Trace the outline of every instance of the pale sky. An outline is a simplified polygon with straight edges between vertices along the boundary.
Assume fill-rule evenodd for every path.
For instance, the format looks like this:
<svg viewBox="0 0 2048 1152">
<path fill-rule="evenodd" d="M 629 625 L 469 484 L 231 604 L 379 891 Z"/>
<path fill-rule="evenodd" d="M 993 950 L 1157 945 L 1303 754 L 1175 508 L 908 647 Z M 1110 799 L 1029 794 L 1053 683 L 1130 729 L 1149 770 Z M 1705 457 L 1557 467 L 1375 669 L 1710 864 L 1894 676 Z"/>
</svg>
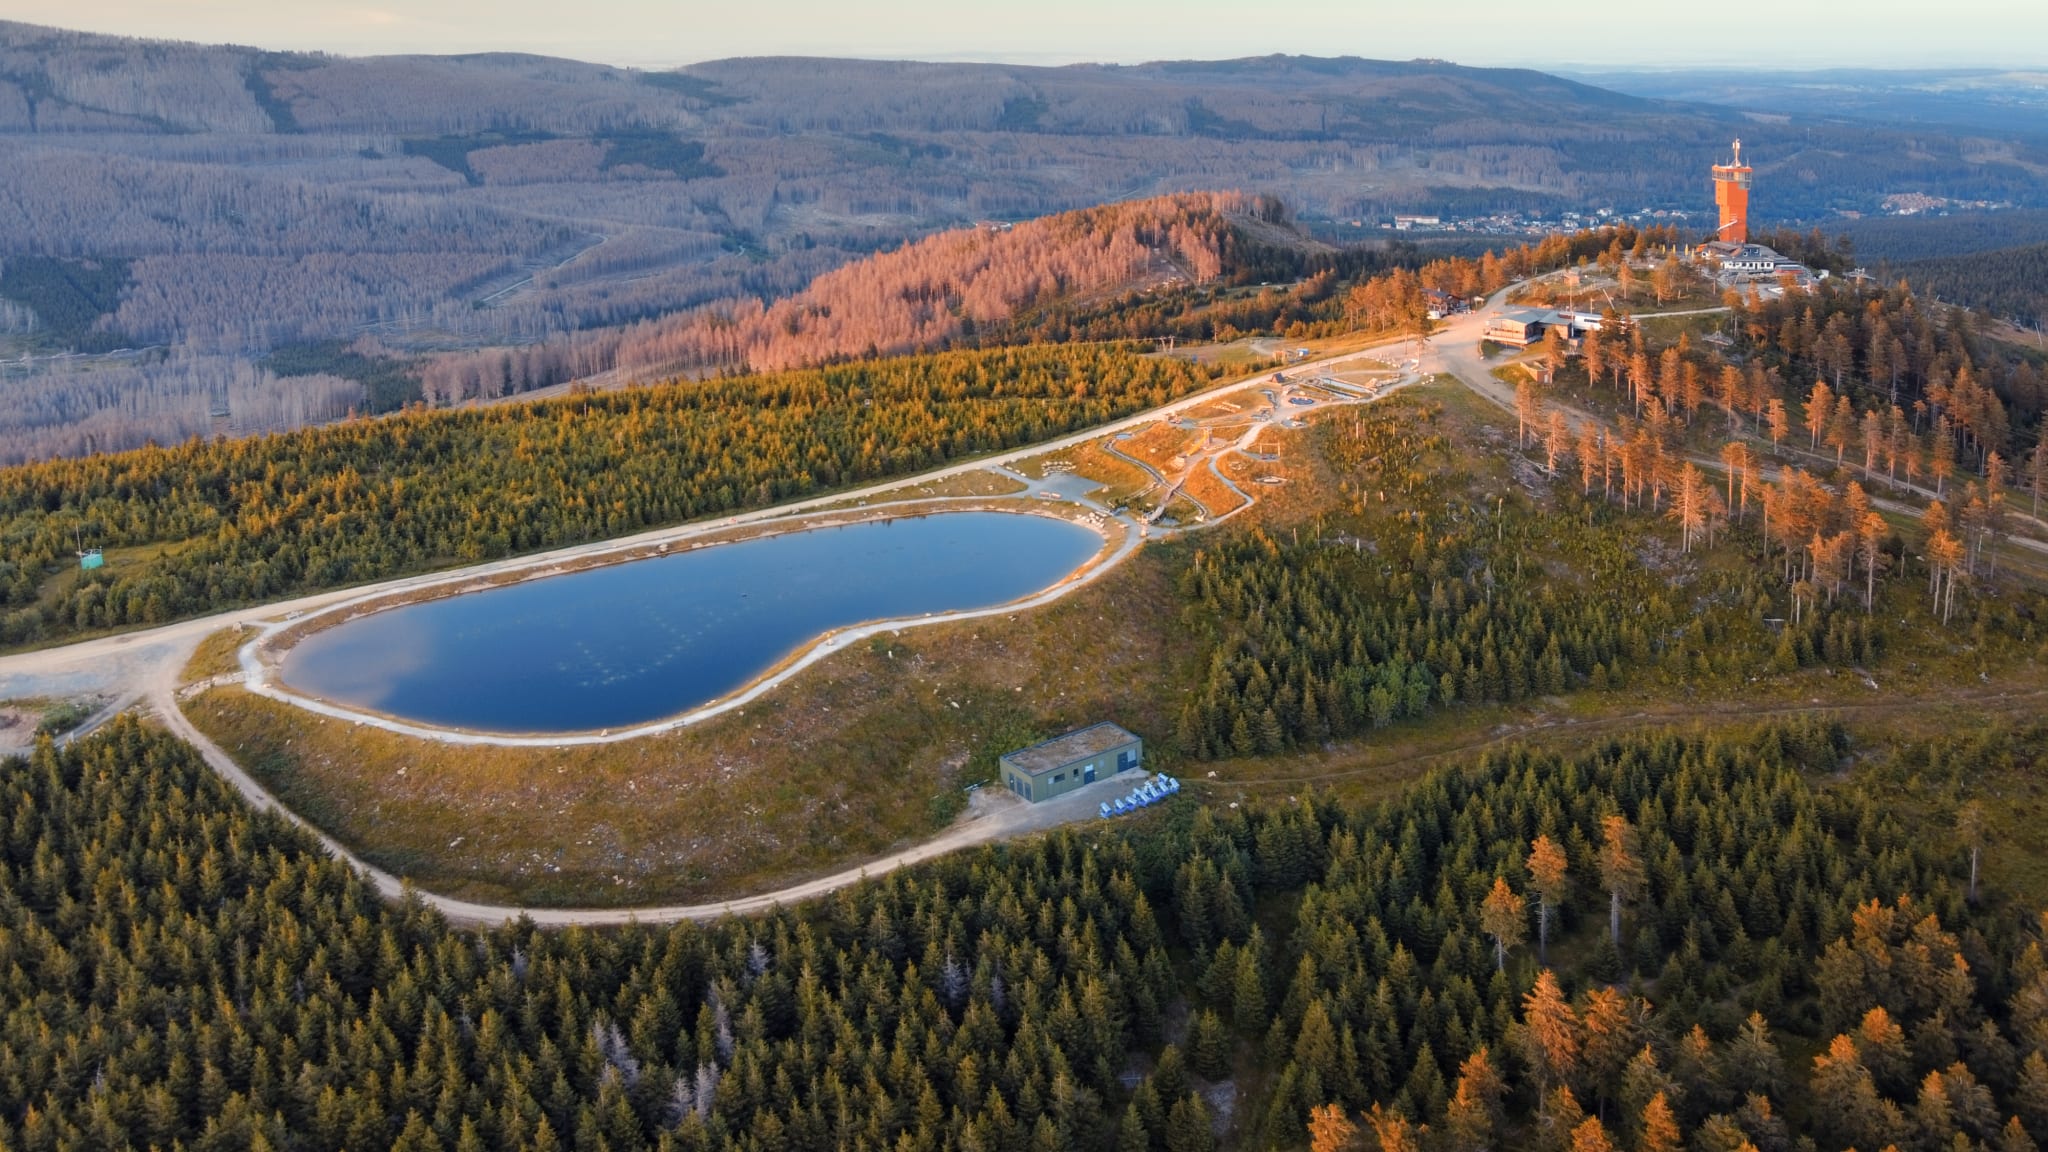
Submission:
<svg viewBox="0 0 2048 1152">
<path fill-rule="evenodd" d="M 814 55 L 1049 63 L 1236 57 L 1280 53 L 1401 59 L 1436 56 L 1467 64 L 1621 68 L 1677 66 L 1825 67 L 2048 66 L 2048 3 L 2039 0 L 1797 0 L 1478 0 L 1265 0 L 887 0 L 214 0 L 0 0 L 0 17 L 91 31 L 350 54 L 511 50 L 650 68 L 742 55 Z"/>
</svg>

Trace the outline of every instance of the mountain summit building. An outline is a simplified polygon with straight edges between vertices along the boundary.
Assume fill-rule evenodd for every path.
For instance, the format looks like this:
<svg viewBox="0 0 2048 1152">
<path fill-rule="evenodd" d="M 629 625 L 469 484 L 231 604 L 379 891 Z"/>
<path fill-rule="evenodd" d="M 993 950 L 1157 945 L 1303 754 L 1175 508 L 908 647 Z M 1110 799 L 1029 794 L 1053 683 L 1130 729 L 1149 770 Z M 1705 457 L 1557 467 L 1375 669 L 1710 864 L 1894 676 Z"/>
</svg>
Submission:
<svg viewBox="0 0 2048 1152">
<path fill-rule="evenodd" d="M 1717 206 L 1719 210 L 1719 226 L 1714 237 L 1715 241 L 1740 245 L 1748 240 L 1748 208 L 1753 169 L 1742 161 L 1740 139 L 1733 142 L 1733 158 L 1730 164 L 1712 166 Z"/>
<path fill-rule="evenodd" d="M 1749 206 L 1753 169 L 1742 161 L 1740 139 L 1734 140 L 1732 162 L 1712 166 L 1719 225 L 1713 238 L 1694 249 L 1694 256 L 1708 267 L 1722 287 L 1758 286 L 1765 294 L 1779 294 L 1788 290 L 1810 290 L 1818 279 L 1826 278 L 1826 270 L 1816 273 L 1798 261 L 1783 256 L 1770 247 L 1749 241 Z"/>
</svg>

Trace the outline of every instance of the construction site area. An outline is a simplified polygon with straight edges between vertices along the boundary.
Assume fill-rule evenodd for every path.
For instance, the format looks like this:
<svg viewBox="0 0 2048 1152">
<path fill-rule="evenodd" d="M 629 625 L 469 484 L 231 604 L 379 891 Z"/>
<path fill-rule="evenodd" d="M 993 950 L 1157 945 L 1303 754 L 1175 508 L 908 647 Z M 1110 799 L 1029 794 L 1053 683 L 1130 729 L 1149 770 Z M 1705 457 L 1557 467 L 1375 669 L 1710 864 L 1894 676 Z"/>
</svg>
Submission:
<svg viewBox="0 0 2048 1152">
<path fill-rule="evenodd" d="M 1320 410 L 1371 401 L 1416 378 L 1413 364 L 1362 356 L 1326 364 L 1274 372 L 1232 390 L 1205 395 L 1198 403 L 1085 443 L 1052 451 L 991 470 L 1024 484 L 1028 497 L 1047 501 L 1069 500 L 1136 521 L 1142 535 L 1150 535 L 1218 523 L 1257 503 L 1263 491 L 1288 483 L 1280 432 L 1302 428 Z"/>
</svg>

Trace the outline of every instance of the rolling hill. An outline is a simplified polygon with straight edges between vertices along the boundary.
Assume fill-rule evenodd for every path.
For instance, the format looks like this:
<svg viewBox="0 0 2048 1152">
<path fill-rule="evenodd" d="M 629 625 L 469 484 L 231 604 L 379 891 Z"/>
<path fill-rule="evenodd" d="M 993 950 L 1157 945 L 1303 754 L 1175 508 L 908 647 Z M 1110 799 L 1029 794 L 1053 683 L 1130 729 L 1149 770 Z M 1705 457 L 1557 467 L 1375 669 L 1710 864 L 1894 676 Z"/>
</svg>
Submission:
<svg viewBox="0 0 2048 1152">
<path fill-rule="evenodd" d="M 773 371 L 852 359 L 941 348 L 1035 308 L 1082 304 L 1118 294 L 1247 278 L 1261 268 L 1295 269 L 1336 263 L 1334 251 L 1293 229 L 1279 200 L 1227 193 L 1195 193 L 1076 210 L 1026 222 L 951 229 L 827 272 L 800 291 L 773 302 L 743 296 L 632 325 L 569 334 L 515 348 L 488 348 L 433 357 L 419 369 L 426 398 L 439 404 L 492 397 L 605 374 L 637 381 L 677 371 Z"/>
</svg>

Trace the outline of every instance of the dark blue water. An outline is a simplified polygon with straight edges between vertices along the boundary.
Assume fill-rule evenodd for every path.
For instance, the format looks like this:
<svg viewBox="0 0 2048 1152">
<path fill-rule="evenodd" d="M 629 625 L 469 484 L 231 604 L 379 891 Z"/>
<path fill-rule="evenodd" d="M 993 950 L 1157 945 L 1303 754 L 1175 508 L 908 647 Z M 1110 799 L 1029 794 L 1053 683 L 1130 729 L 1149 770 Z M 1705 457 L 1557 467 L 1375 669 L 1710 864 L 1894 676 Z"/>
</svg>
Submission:
<svg viewBox="0 0 2048 1152">
<path fill-rule="evenodd" d="M 323 698 L 434 725 L 522 732 L 562 732 L 626 727 L 667 717 L 727 694 L 829 629 L 867 621 L 997 605 L 1049 587 L 1087 560 L 1101 547 L 1101 537 L 1075 524 L 1024 513 L 963 512 L 863 523 L 773 536 L 625 563 L 382 611 L 314 634 L 288 652 L 281 671 L 285 683 Z"/>
</svg>

